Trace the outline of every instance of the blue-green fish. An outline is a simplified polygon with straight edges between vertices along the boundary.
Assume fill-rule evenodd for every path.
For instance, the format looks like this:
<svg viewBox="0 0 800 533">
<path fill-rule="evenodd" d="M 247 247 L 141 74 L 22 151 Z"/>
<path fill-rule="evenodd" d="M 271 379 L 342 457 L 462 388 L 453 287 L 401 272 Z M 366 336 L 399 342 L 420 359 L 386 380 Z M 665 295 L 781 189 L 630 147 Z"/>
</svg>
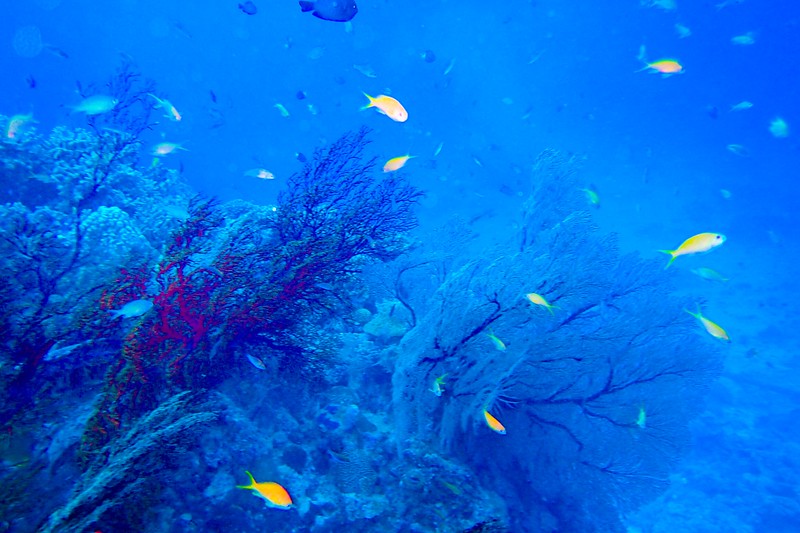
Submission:
<svg viewBox="0 0 800 533">
<path fill-rule="evenodd" d="M 148 300 L 135 300 L 125 304 L 120 310 L 110 310 L 109 312 L 112 316 L 112 318 L 122 317 L 123 318 L 132 318 L 141 316 L 148 312 L 153 307 L 153 303 Z"/>
<path fill-rule="evenodd" d="M 84 113 L 91 116 L 105 113 L 110 111 L 117 105 L 118 101 L 116 98 L 106 95 L 95 95 L 85 99 L 77 105 L 69 106 L 73 113 Z"/>
</svg>

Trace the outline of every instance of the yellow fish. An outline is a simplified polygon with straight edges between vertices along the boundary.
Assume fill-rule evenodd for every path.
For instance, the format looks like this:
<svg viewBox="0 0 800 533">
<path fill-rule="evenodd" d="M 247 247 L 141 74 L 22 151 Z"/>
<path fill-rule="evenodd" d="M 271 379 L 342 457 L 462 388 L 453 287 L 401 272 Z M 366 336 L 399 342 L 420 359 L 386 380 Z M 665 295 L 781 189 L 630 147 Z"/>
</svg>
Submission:
<svg viewBox="0 0 800 533">
<path fill-rule="evenodd" d="M 431 391 L 438 397 L 442 396 L 444 389 L 444 379 L 447 374 L 443 374 L 435 379 Z"/>
<path fill-rule="evenodd" d="M 391 159 L 386 162 L 383 168 L 383 173 L 392 172 L 398 170 L 404 166 L 409 159 L 416 157 L 411 155 L 407 155 L 403 156 L 397 157 Z"/>
<path fill-rule="evenodd" d="M 245 471 L 250 480 L 250 484 L 245 486 L 235 486 L 242 489 L 253 490 L 255 495 L 265 500 L 267 506 L 282 509 L 289 509 L 293 503 L 291 498 L 287 491 L 280 484 L 273 482 L 257 482 L 249 471 Z"/>
<path fill-rule="evenodd" d="M 714 233 L 701 233 L 687 239 L 675 250 L 659 250 L 663 253 L 671 255 L 671 259 L 666 266 L 665 269 L 669 267 L 676 258 L 683 255 L 689 255 L 699 253 L 707 252 L 724 243 L 726 239 L 725 235 Z"/>
<path fill-rule="evenodd" d="M 506 346 L 504 342 L 499 338 L 490 330 L 487 334 L 497 350 L 501 351 L 505 351 L 506 350 Z"/>
<path fill-rule="evenodd" d="M 153 150 L 152 155 L 161 156 L 165 156 L 173 153 L 178 150 L 182 150 L 189 151 L 177 143 L 163 142 L 156 145 Z"/>
<path fill-rule="evenodd" d="M 592 206 L 599 208 L 600 206 L 600 199 L 598 193 L 594 190 L 590 188 L 584 188 L 580 191 L 584 192 L 587 199 Z"/>
<path fill-rule="evenodd" d="M 730 342 L 730 338 L 725 330 L 717 324 L 702 315 L 699 309 L 697 313 L 694 313 L 688 310 L 685 311 L 700 321 L 705 330 L 711 335 L 716 338 L 726 342 Z"/>
<path fill-rule="evenodd" d="M 397 122 L 405 122 L 408 118 L 408 113 L 399 101 L 389 96 L 384 95 L 380 95 L 374 98 L 366 93 L 362 93 L 369 99 L 369 103 L 365 106 L 361 110 L 374 107 L 381 113 L 386 115 L 393 120 Z"/>
<path fill-rule="evenodd" d="M 545 298 L 540 295 L 536 293 L 529 293 L 525 295 L 527 300 L 536 305 L 541 306 L 545 308 L 552 314 L 554 314 L 553 309 L 559 307 L 549 304 Z"/>
<path fill-rule="evenodd" d="M 506 434 L 506 430 L 504 425 L 500 422 L 492 415 L 485 409 L 483 409 L 483 414 L 487 424 L 489 428 L 496 432 L 500 434 Z"/>
<path fill-rule="evenodd" d="M 150 93 L 148 93 L 156 102 L 156 107 L 164 110 L 165 114 L 164 116 L 172 121 L 182 121 L 182 116 L 175 107 L 169 100 L 162 99 Z"/>
</svg>

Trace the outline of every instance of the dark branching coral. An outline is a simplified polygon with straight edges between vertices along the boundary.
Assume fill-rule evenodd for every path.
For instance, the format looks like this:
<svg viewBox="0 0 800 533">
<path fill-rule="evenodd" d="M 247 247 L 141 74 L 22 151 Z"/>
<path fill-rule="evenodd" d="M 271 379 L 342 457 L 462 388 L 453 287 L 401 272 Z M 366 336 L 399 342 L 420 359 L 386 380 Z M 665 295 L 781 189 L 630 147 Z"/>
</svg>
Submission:
<svg viewBox="0 0 800 533">
<path fill-rule="evenodd" d="M 618 516 L 658 494 L 665 486 L 670 471 L 687 442 L 687 426 L 705 386 L 720 369 L 720 356 L 697 337 L 681 308 L 686 304 L 670 296 L 669 278 L 657 264 L 618 254 L 613 239 L 600 237 L 582 207 L 578 184 L 571 177 L 571 163 L 548 151 L 540 157 L 534 192 L 526 205 L 523 224 L 516 251 L 501 251 L 470 261 L 446 276 L 416 328 L 404 338 L 394 378 L 394 405 L 400 448 L 411 438 L 452 451 L 475 468 L 485 481 L 506 496 L 516 531 L 623 531 Z M 507 428 L 507 435 L 499 436 L 487 428 L 482 416 L 483 408 L 497 416 Z M 539 293 L 557 307 L 553 315 L 525 299 L 527 293 Z M 446 375 L 446 391 L 440 398 L 429 392 L 435 377 Z M 490 331 L 507 345 L 499 351 L 489 337 Z"/>
<path fill-rule="evenodd" d="M 143 77 L 134 64 L 131 58 L 124 58 L 116 71 L 103 86 L 93 83 L 84 87 L 79 85 L 79 94 L 84 98 L 96 95 L 103 95 L 113 97 L 117 102 L 113 109 L 106 113 L 87 116 L 87 124 L 99 134 L 101 130 L 116 132 L 121 135 L 137 139 L 145 130 L 149 129 L 155 124 L 150 121 L 152 103 L 148 94 L 156 93 L 156 85 L 154 81 Z"/>
<path fill-rule="evenodd" d="M 154 311 L 144 316 L 126 338 L 122 356 L 109 375 L 109 383 L 98 413 L 87 430 L 86 452 L 98 448 L 127 421 L 156 406 L 164 394 L 215 387 L 241 364 L 249 364 L 242 354 L 256 354 L 287 374 L 314 376 L 333 346 L 333 338 L 320 333 L 320 320 L 341 302 L 336 287 L 349 280 L 367 260 L 394 257 L 402 248 L 402 233 L 416 225 L 412 208 L 421 193 L 398 178 L 374 179 L 374 160 L 364 158 L 366 129 L 345 136 L 325 150 L 320 150 L 303 172 L 289 179 L 288 188 L 280 197 L 276 211 L 254 209 L 226 227 L 222 209 L 212 201 L 196 201 L 190 204 L 188 221 L 173 235 L 156 269 L 157 294 L 153 297 Z M 143 280 L 120 280 L 118 287 L 133 299 L 128 288 L 141 285 Z"/>
</svg>

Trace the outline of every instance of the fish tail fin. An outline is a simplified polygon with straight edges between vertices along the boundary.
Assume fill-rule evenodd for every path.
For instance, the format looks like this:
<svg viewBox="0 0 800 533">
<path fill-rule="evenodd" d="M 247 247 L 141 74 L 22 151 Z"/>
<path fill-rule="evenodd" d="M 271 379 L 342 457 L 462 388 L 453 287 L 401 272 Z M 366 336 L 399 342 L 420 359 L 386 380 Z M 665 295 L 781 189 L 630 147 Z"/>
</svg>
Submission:
<svg viewBox="0 0 800 533">
<path fill-rule="evenodd" d="M 701 311 L 700 306 L 699 304 L 696 304 L 697 308 L 697 313 L 693 312 L 688 309 L 684 308 L 685 313 L 686 312 L 695 318 L 699 319 L 698 320 L 702 319 L 702 315 Z"/>
<path fill-rule="evenodd" d="M 314 2 L 312 1 L 306 1 L 301 0 L 299 3 L 302 12 L 306 12 L 311 11 L 314 9 Z"/>
<path fill-rule="evenodd" d="M 676 254 L 675 256 L 675 250 L 659 250 L 659 252 L 667 254 L 671 256 L 670 260 L 664 268 L 666 270 L 673 263 L 677 256 Z"/>
<path fill-rule="evenodd" d="M 254 488 L 255 484 L 255 480 L 251 473 L 249 471 L 245 471 L 248 476 L 250 481 L 250 485 L 237 485 L 236 488 L 245 489 L 250 489 Z"/>
<path fill-rule="evenodd" d="M 362 91 L 363 94 L 369 99 L 369 103 L 361 107 L 361 111 L 375 106 L 374 102 L 375 100 L 373 97 L 366 93 Z"/>
</svg>

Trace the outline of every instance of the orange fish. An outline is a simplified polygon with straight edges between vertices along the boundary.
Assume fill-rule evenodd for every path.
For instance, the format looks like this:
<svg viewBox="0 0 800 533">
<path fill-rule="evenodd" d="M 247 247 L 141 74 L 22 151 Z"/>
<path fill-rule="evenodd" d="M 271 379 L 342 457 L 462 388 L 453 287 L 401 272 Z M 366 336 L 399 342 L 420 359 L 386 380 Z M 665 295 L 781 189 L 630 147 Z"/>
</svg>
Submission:
<svg viewBox="0 0 800 533">
<path fill-rule="evenodd" d="M 24 115 L 18 114 L 9 118 L 8 124 L 6 132 L 6 137 L 9 139 L 15 139 L 19 137 L 24 127 L 30 122 L 34 122 L 32 114 Z"/>
<path fill-rule="evenodd" d="M 409 159 L 410 159 L 416 156 L 406 155 L 404 156 L 396 157 L 391 159 L 387 161 L 383 168 L 383 172 L 393 172 L 403 167 Z"/>
<path fill-rule="evenodd" d="M 489 428 L 496 432 L 500 434 L 506 434 L 506 430 L 503 424 L 499 421 L 484 408 L 483 413 L 484 417 Z"/>
<path fill-rule="evenodd" d="M 684 241 L 676 250 L 659 250 L 663 253 L 671 255 L 671 259 L 666 266 L 665 269 L 669 267 L 676 258 L 683 255 L 689 255 L 699 253 L 707 252 L 723 244 L 726 240 L 725 235 L 714 233 L 702 233 L 693 236 Z"/>
<path fill-rule="evenodd" d="M 374 98 L 366 93 L 363 94 L 369 99 L 369 104 L 363 107 L 362 110 L 374 107 L 381 113 L 386 115 L 393 120 L 397 122 L 405 122 L 408 118 L 408 113 L 399 101 L 389 96 L 384 95 L 380 95 Z"/>
<path fill-rule="evenodd" d="M 683 67 L 677 60 L 671 59 L 663 59 L 651 63 L 647 63 L 639 72 L 650 69 L 653 72 L 657 72 L 665 76 L 681 73 L 683 72 Z"/>
<path fill-rule="evenodd" d="M 250 480 L 250 485 L 242 486 L 235 486 L 242 489 L 253 490 L 255 495 L 265 500 L 267 506 L 282 509 L 289 509 L 293 503 L 291 498 L 287 491 L 280 484 L 273 482 L 257 482 L 249 471 L 245 471 Z"/>
</svg>

